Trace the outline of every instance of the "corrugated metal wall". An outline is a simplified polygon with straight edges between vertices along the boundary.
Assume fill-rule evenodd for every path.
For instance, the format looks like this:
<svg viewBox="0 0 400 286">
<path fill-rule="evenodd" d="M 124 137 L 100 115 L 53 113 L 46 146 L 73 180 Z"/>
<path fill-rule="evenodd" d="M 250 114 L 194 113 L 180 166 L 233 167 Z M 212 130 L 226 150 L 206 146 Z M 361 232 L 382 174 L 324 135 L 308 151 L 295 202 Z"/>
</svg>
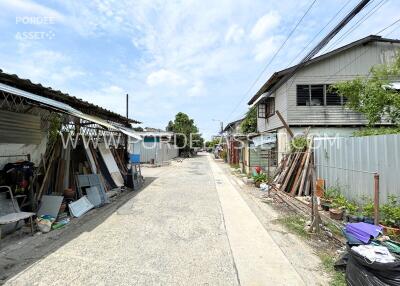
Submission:
<svg viewBox="0 0 400 286">
<path fill-rule="evenodd" d="M 391 194 L 400 196 L 400 135 L 396 134 L 394 135 L 385 135 L 361 137 L 339 138 L 327 139 L 317 138 L 313 141 L 316 148 L 314 151 L 317 176 L 324 179 L 327 187 L 332 186 L 339 186 L 343 194 L 349 199 L 361 202 L 363 195 L 372 198 L 374 190 L 374 172 L 378 173 L 380 177 L 380 203 L 386 202 L 387 196 Z"/>
<path fill-rule="evenodd" d="M 134 147 L 133 150 L 140 150 L 140 161 L 143 163 L 150 163 L 153 159 L 155 163 L 160 164 L 164 162 L 168 161 L 178 156 L 179 150 L 172 145 L 168 143 L 164 142 L 145 142 L 141 141 L 141 142 L 134 143 Z"/>
<path fill-rule="evenodd" d="M 40 144 L 42 137 L 42 132 L 40 126 L 40 116 L 33 115 L 29 114 L 18 113 L 0 110 L 0 143 L 11 143 L 34 144 Z"/>
</svg>

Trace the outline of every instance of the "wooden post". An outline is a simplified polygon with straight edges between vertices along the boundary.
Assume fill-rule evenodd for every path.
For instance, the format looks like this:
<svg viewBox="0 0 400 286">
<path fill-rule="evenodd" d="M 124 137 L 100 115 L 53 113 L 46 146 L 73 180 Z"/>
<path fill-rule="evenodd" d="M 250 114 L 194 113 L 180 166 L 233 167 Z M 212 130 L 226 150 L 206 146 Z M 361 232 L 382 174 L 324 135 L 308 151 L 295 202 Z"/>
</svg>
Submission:
<svg viewBox="0 0 400 286">
<path fill-rule="evenodd" d="M 287 123 L 286 122 L 278 110 L 276 110 L 276 113 L 279 118 L 287 131 L 291 137 L 292 139 L 294 136 L 294 134 Z"/>
<path fill-rule="evenodd" d="M 377 225 L 379 224 L 379 175 L 380 174 L 376 173 L 374 175 L 374 224 Z"/>
</svg>

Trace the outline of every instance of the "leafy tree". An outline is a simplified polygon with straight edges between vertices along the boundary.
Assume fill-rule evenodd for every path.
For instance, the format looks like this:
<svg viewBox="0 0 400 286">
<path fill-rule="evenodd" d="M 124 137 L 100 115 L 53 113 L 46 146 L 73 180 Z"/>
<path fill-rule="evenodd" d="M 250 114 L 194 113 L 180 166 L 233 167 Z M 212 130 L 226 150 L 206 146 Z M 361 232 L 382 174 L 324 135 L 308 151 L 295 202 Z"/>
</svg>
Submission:
<svg viewBox="0 0 400 286">
<path fill-rule="evenodd" d="M 190 148 L 190 139 L 193 143 L 193 147 L 203 147 L 203 139 L 198 132 L 199 131 L 195 124 L 193 119 L 190 119 L 188 115 L 184 113 L 180 112 L 176 114 L 174 121 L 169 121 L 168 125 L 165 130 L 172 132 L 177 133 L 176 138 L 176 142 L 178 147 L 183 148 L 183 150 L 188 151 Z"/>
<path fill-rule="evenodd" d="M 252 107 L 247 111 L 245 119 L 242 122 L 240 126 L 241 132 L 246 134 L 250 133 L 254 133 L 257 132 L 257 109 L 254 107 Z"/>
<path fill-rule="evenodd" d="M 133 127 L 132 129 L 138 132 L 142 132 L 145 130 L 140 126 L 136 127 Z"/>
<path fill-rule="evenodd" d="M 221 139 L 215 138 L 215 139 L 211 141 L 207 141 L 205 144 L 205 146 L 209 148 L 213 148 L 218 144 L 220 143 Z"/>
<path fill-rule="evenodd" d="M 400 96 L 399 92 L 391 88 L 389 83 L 400 80 L 400 53 L 399 53 L 392 64 L 382 65 L 371 68 L 370 76 L 362 78 L 358 78 L 348 81 L 340 82 L 332 86 L 332 89 L 337 91 L 339 95 L 345 96 L 348 100 L 347 105 L 350 109 L 364 114 L 370 125 L 373 125 L 380 122 L 384 119 L 388 119 L 392 123 L 400 125 Z"/>
</svg>

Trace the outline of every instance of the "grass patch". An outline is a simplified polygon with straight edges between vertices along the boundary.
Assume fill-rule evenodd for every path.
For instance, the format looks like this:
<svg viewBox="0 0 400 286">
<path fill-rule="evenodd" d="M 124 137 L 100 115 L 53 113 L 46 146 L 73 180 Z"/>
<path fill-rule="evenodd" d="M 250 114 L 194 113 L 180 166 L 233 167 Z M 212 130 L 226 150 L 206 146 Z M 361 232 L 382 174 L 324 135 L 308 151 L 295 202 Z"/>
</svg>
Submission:
<svg viewBox="0 0 400 286">
<path fill-rule="evenodd" d="M 331 279 L 329 285 L 336 286 L 345 286 L 346 284 L 345 278 L 345 274 L 334 269 L 335 258 L 334 255 L 330 254 L 326 252 L 318 252 L 318 256 L 320 257 L 324 271 L 330 275 Z M 286 227 L 289 231 L 294 233 L 298 235 L 303 238 L 308 238 L 312 235 L 306 231 L 305 226 L 306 220 L 298 215 L 290 215 L 280 218 L 278 218 L 277 221 Z M 333 225 L 326 225 L 331 231 L 332 233 L 340 235 L 341 233 L 339 229 Z"/>
<path fill-rule="evenodd" d="M 330 284 L 332 286 L 346 286 L 345 275 L 343 272 L 337 271 L 334 268 L 335 259 L 334 258 L 331 254 L 325 253 L 321 253 L 323 254 L 319 254 L 324 270 L 331 275 L 331 279 Z"/>
<path fill-rule="evenodd" d="M 343 236 L 343 233 L 342 232 L 338 227 L 331 223 L 327 223 L 325 226 L 329 229 L 331 233 L 337 237 Z"/>
<path fill-rule="evenodd" d="M 308 237 L 311 235 L 305 229 L 305 219 L 297 215 L 289 215 L 291 216 L 287 216 L 280 218 L 279 217 L 276 221 L 282 224 L 289 230 L 302 237 Z"/>
<path fill-rule="evenodd" d="M 236 164 L 230 164 L 230 167 L 236 169 L 240 168 L 240 166 L 237 162 Z"/>
</svg>

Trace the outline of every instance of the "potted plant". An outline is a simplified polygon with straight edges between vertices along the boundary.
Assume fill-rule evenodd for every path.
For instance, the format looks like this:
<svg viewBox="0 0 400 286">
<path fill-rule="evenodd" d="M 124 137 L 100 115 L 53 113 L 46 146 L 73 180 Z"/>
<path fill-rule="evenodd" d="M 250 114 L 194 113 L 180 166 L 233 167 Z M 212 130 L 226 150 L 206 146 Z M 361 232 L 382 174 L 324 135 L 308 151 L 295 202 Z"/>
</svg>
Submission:
<svg viewBox="0 0 400 286">
<path fill-rule="evenodd" d="M 332 206 L 329 210 L 330 216 L 330 218 L 337 220 L 342 220 L 344 211 L 345 206 L 346 208 L 347 202 L 347 201 L 345 197 L 341 194 L 339 194 L 333 201 Z"/>
<path fill-rule="evenodd" d="M 362 213 L 364 217 L 364 221 L 365 223 L 374 224 L 374 202 L 370 199 L 365 199 L 365 201 L 366 201 L 362 207 Z"/>
<path fill-rule="evenodd" d="M 382 224 L 384 234 L 391 235 L 400 235 L 399 220 L 400 222 L 400 209 L 399 211 L 400 206 L 397 203 L 397 197 L 393 195 L 389 195 L 388 198 L 388 202 L 383 205 L 380 209 L 381 215 L 382 215 L 381 226 Z"/>
<path fill-rule="evenodd" d="M 325 211 L 329 211 L 329 210 L 332 205 L 334 198 L 338 196 L 339 195 L 339 191 L 337 188 L 331 187 L 324 190 L 324 194 L 322 198 L 320 199 L 321 205 L 321 206 Z"/>
<path fill-rule="evenodd" d="M 255 184 L 256 187 L 260 187 L 261 183 L 262 183 L 267 181 L 267 177 L 265 173 L 256 173 L 253 177 Z"/>
</svg>

